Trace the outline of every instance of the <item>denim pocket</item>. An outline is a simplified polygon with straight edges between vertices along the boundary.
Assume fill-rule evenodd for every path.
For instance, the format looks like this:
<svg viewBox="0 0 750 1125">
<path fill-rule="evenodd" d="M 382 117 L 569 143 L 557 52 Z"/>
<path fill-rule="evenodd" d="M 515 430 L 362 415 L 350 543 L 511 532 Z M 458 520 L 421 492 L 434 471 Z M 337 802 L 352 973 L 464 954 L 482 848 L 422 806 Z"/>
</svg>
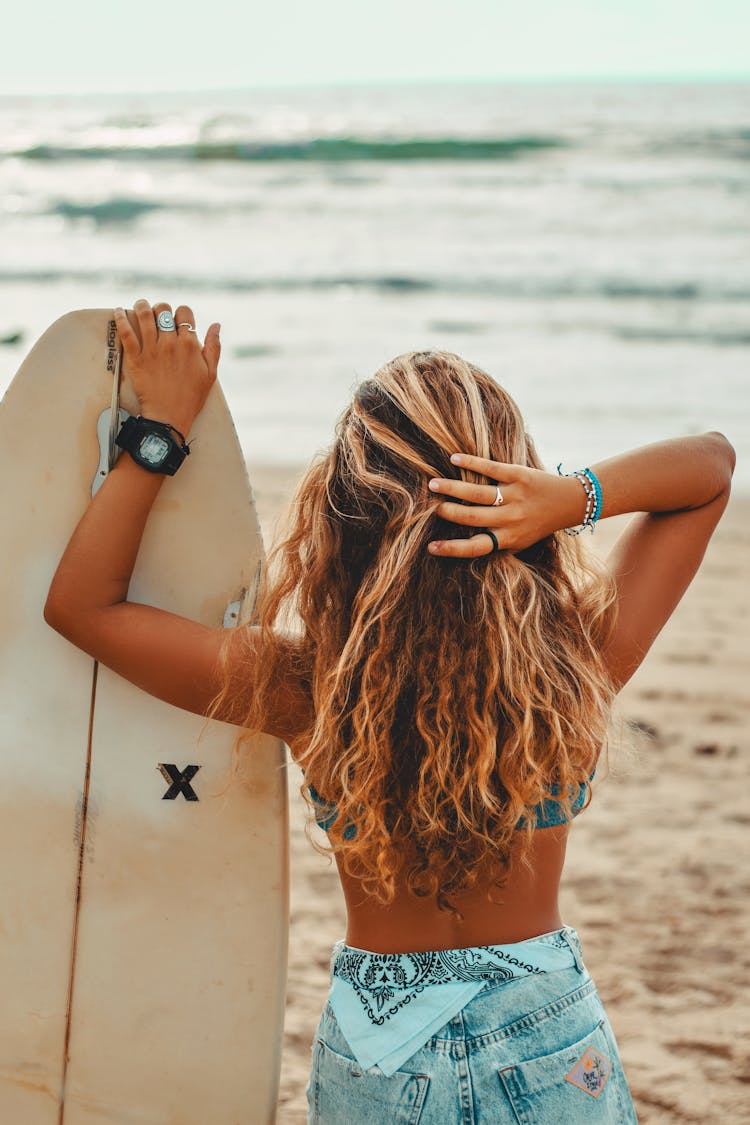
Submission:
<svg viewBox="0 0 750 1125">
<path fill-rule="evenodd" d="M 320 1037 L 314 1043 L 311 1081 L 308 1087 L 309 1125 L 414 1125 L 418 1125 L 422 1113 L 429 1084 L 429 1076 L 398 1071 L 388 1078 L 376 1068 L 363 1070 L 354 1059 L 347 1058 L 331 1048 Z"/>
<path fill-rule="evenodd" d="M 573 1121 L 578 1125 L 595 1122 L 601 1125 L 623 1125 L 637 1121 L 614 1039 L 607 1034 L 606 1020 L 602 1019 L 587 1036 L 562 1049 L 499 1069 L 499 1077 L 521 1125 L 559 1125 Z"/>
</svg>

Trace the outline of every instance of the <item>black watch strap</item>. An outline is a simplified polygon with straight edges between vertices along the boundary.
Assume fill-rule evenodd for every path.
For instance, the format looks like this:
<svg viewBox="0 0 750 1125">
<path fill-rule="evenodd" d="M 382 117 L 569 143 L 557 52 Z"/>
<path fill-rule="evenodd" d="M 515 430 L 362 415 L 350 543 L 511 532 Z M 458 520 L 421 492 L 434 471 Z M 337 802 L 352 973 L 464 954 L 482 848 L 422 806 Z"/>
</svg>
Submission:
<svg viewBox="0 0 750 1125">
<path fill-rule="evenodd" d="M 115 441 L 118 446 L 128 452 L 137 463 L 150 472 L 174 475 L 190 451 L 183 435 L 170 424 L 138 416 L 129 416 L 122 425 Z M 180 442 L 174 437 L 174 433 L 179 434 Z"/>
</svg>

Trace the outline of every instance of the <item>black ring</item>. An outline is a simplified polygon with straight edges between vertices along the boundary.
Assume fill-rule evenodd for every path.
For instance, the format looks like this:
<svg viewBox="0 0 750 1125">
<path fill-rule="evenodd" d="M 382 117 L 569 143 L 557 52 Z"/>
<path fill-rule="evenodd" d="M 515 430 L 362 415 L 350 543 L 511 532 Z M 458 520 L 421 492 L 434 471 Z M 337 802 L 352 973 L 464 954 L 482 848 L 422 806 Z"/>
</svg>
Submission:
<svg viewBox="0 0 750 1125">
<path fill-rule="evenodd" d="M 484 531 L 491 539 L 494 545 L 494 549 L 495 551 L 499 550 L 499 546 L 498 541 L 495 535 L 489 528 L 485 528 Z"/>
</svg>

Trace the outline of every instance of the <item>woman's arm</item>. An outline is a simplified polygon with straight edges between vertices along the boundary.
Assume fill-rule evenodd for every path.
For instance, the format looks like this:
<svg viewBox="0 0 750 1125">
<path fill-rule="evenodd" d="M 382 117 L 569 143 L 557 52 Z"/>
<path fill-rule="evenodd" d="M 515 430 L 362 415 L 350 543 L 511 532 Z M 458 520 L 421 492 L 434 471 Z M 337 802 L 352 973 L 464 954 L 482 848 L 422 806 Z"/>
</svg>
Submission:
<svg viewBox="0 0 750 1125">
<path fill-rule="evenodd" d="M 606 513 L 637 511 L 608 554 L 607 563 L 617 583 L 619 611 L 616 629 L 602 656 L 615 686 L 620 689 L 633 675 L 690 584 L 703 559 L 709 541 L 728 503 L 736 452 L 724 436 L 716 432 L 683 440 L 691 446 L 675 449 L 673 441 L 645 447 L 643 463 L 633 462 L 631 453 L 599 463 L 593 470 L 610 483 L 610 505 Z"/>
<path fill-rule="evenodd" d="M 613 681 L 620 687 L 630 678 L 686 590 L 700 564 L 708 542 L 728 500 L 735 461 L 734 449 L 723 435 L 713 432 L 700 436 L 668 440 L 629 451 L 591 466 L 602 484 L 602 517 L 632 512 L 645 513 L 632 519 L 607 558 L 617 583 L 620 609 L 617 627 L 604 656 Z M 579 481 L 540 470 L 458 454 L 458 467 L 499 481 L 504 503 L 492 507 L 496 486 L 440 479 L 436 491 L 461 499 L 473 507 L 441 501 L 435 513 L 450 521 L 480 528 L 491 527 L 501 548 L 517 552 L 557 530 L 575 525 L 583 518 L 586 496 Z M 493 550 L 492 540 L 481 532 L 468 539 L 442 541 L 432 553 L 454 557 L 475 557 Z"/>
<path fill-rule="evenodd" d="M 125 600 L 147 519 L 157 495 L 164 482 L 164 474 L 151 473 L 136 463 L 128 454 L 123 452 L 89 505 L 72 536 L 55 573 L 45 607 L 45 619 L 82 617 Z M 220 351 L 217 325 L 211 325 L 202 349 L 195 333 L 157 331 L 156 314 L 169 306 L 163 302 L 152 307 L 146 300 L 135 301 L 135 329 L 122 309 L 115 310 L 116 322 L 142 415 L 171 424 L 187 437 L 215 381 Z M 195 324 L 193 312 L 186 306 L 177 306 L 177 320 Z"/>
<path fill-rule="evenodd" d="M 123 452 L 91 502 L 74 531 L 56 570 L 43 611 L 48 624 L 76 646 L 149 694 L 185 710 L 204 716 L 223 684 L 219 661 L 220 646 L 229 638 L 228 667 L 232 673 L 233 690 L 214 718 L 239 725 L 248 713 L 255 685 L 255 668 L 261 665 L 259 628 L 227 629 L 209 626 L 157 608 L 128 601 L 127 593 L 146 522 L 159 489 L 166 483 L 163 474 L 152 474 Z M 143 416 L 170 423 L 187 436 L 215 380 L 219 354 L 218 325 L 211 326 L 202 350 L 194 334 L 156 333 L 155 314 L 167 305 L 135 304 L 138 336 L 120 309 L 116 320 Z M 306 695 L 290 671 L 279 676 L 264 718 L 264 730 L 291 744 L 298 729 L 308 721 Z M 175 320 L 195 323 L 190 308 L 179 305 Z"/>
</svg>

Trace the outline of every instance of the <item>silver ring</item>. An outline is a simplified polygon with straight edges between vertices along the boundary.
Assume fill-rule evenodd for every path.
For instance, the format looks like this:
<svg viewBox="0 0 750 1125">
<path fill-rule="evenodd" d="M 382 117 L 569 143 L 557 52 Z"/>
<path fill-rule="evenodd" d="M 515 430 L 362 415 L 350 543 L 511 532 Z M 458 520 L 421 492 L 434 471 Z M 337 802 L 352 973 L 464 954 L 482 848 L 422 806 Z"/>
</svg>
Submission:
<svg viewBox="0 0 750 1125">
<path fill-rule="evenodd" d="M 503 503 L 503 497 L 499 486 L 496 484 L 496 497 L 491 506 L 498 506 Z"/>
<path fill-rule="evenodd" d="M 189 322 L 181 322 L 177 324 L 177 329 L 184 327 L 188 328 L 189 331 L 195 333 L 197 329 Z"/>
<path fill-rule="evenodd" d="M 160 330 L 165 331 L 175 331 L 176 327 L 172 312 L 168 310 L 162 310 L 157 316 L 157 325 Z"/>
</svg>

